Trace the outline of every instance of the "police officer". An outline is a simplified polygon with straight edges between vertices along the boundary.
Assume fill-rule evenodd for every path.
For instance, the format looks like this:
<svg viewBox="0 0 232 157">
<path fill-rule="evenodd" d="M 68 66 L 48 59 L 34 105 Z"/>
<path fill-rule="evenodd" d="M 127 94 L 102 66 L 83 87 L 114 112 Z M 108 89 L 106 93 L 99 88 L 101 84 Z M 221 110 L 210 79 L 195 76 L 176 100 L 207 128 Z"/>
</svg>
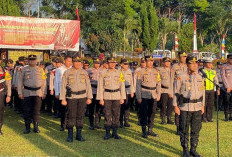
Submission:
<svg viewBox="0 0 232 157">
<path fill-rule="evenodd" d="M 121 106 L 120 119 L 120 127 L 123 128 L 123 120 L 124 122 L 124 126 L 126 127 L 130 127 L 129 121 L 130 111 L 130 107 L 132 100 L 132 99 L 134 96 L 134 91 L 135 93 L 133 82 L 133 78 L 132 73 L 128 66 L 129 66 L 129 63 L 127 59 L 121 59 L 121 71 L 124 77 L 125 81 L 126 96 L 126 100 L 124 102 Z"/>
<path fill-rule="evenodd" d="M 205 79 L 205 88 L 206 86 L 205 93 L 205 111 L 203 115 L 203 121 L 206 122 L 213 122 L 212 118 L 212 114 L 214 103 L 214 93 L 215 95 L 214 88 L 214 84 L 210 81 L 216 82 L 214 83 L 218 84 L 218 80 L 217 76 L 216 71 L 212 69 L 213 67 L 212 60 L 208 60 L 210 59 L 206 60 L 205 61 L 205 65 L 203 70 L 206 74 L 208 79 Z M 218 96 L 219 94 L 219 92 L 221 91 L 217 91 Z"/>
<path fill-rule="evenodd" d="M 68 130 L 68 137 L 67 142 L 73 142 L 73 129 L 74 125 L 75 125 L 77 129 L 76 140 L 80 141 L 84 141 L 84 139 L 82 136 L 82 132 L 84 116 L 86 108 L 86 104 L 90 104 L 93 97 L 92 95 L 92 91 L 90 82 L 88 74 L 85 70 L 82 69 L 82 63 L 80 58 L 79 57 L 75 57 L 74 59 L 73 57 L 73 66 L 72 68 L 65 71 L 62 78 L 61 88 L 60 92 L 60 96 L 61 104 L 65 106 L 67 105 L 66 120 L 66 126 Z"/>
<path fill-rule="evenodd" d="M 198 59 L 198 69 L 203 69 L 204 67 L 204 62 L 206 62 L 202 59 Z"/>
<path fill-rule="evenodd" d="M 136 85 L 136 97 L 139 104 L 141 104 L 140 109 L 140 117 L 141 115 L 140 123 L 142 127 L 142 136 L 143 138 L 147 138 L 147 134 L 155 137 L 159 135 L 155 134 L 152 130 L 154 126 L 154 121 L 157 105 L 157 101 L 161 100 L 160 99 L 161 91 L 161 81 L 159 72 L 155 69 L 153 67 L 153 63 L 154 59 L 150 56 L 145 56 L 146 62 L 146 68 L 141 69 L 138 73 L 137 76 L 138 74 Z M 148 126 L 148 131 L 147 133 L 146 126 Z"/>
<path fill-rule="evenodd" d="M 219 102 L 218 101 L 219 106 L 218 104 L 219 110 L 219 111 L 223 111 L 224 110 L 223 107 L 224 107 L 223 104 L 225 96 L 225 94 L 223 90 L 224 86 L 223 85 L 222 77 L 221 76 L 221 72 L 222 62 L 218 61 L 217 64 L 217 68 L 215 70 L 218 78 L 220 90 L 220 95 L 218 100 Z M 217 103 L 215 101 L 215 107 Z"/>
<path fill-rule="evenodd" d="M 46 75 L 44 71 L 44 70 L 37 66 L 36 67 L 37 59 L 36 55 L 29 55 L 28 58 L 29 62 L 29 66 L 23 68 L 21 73 L 20 74 L 18 82 L 18 90 L 19 98 L 24 100 L 23 101 L 23 109 L 25 124 L 26 129 L 25 129 L 24 133 L 26 134 L 30 133 L 30 125 L 33 120 L 34 128 L 34 132 L 39 133 L 40 131 L 38 127 L 39 118 L 40 114 L 41 102 L 41 96 L 43 100 L 44 99 L 46 94 Z"/>
<path fill-rule="evenodd" d="M 199 138 L 199 133 L 201 129 L 202 125 L 202 115 L 204 112 L 205 94 L 205 90 L 204 81 L 201 76 L 198 72 L 198 66 L 196 57 L 190 55 L 190 56 L 187 57 L 187 61 L 188 71 L 178 75 L 174 87 L 174 94 L 175 92 L 173 103 L 175 109 L 175 113 L 179 115 L 180 117 L 180 139 L 181 145 L 183 148 L 183 156 L 185 157 L 189 157 L 190 155 L 196 157 L 200 157 L 196 150 L 198 144 Z M 189 145 L 189 127 L 191 128 L 190 141 L 191 147 L 189 153 L 188 143 Z"/>
<path fill-rule="evenodd" d="M 83 60 L 83 69 L 87 71 L 89 68 L 89 61 L 87 60 Z"/>
<path fill-rule="evenodd" d="M 232 120 L 232 94 L 231 96 L 232 92 L 232 80 L 231 82 L 232 78 L 232 54 L 228 54 L 227 57 L 227 62 L 226 64 L 222 66 L 222 69 L 221 73 L 222 79 L 224 86 L 225 87 L 227 91 L 225 107 L 224 106 L 225 121 L 227 121 Z M 229 118 L 228 116 L 229 114 Z"/>
<path fill-rule="evenodd" d="M 12 79 L 11 80 L 11 86 L 13 81 L 14 69 L 13 60 L 9 59 L 8 58 L 7 63 L 6 72 L 7 70 L 10 75 Z M 11 101 L 9 103 L 10 108 L 13 108 L 13 94 L 11 94 Z M 12 89 L 11 90 L 12 92 Z"/>
<path fill-rule="evenodd" d="M 100 68 L 100 62 L 99 58 L 95 57 L 94 59 L 93 57 L 93 64 L 94 62 L 93 68 L 91 68 L 87 71 L 89 75 L 90 79 L 90 81 L 92 89 L 93 96 L 92 103 L 88 106 L 89 110 L 89 119 L 90 125 L 89 129 L 94 130 L 94 128 L 101 129 L 102 127 L 100 125 L 101 113 L 103 109 L 103 107 L 99 104 L 99 100 L 96 100 L 97 88 L 99 76 L 101 71 Z M 94 110 L 96 111 L 95 113 L 95 127 L 94 124 Z M 95 109 L 96 106 L 96 110 Z"/>
<path fill-rule="evenodd" d="M 165 118 L 166 118 L 167 115 L 167 123 L 170 124 L 174 124 L 172 120 L 171 119 L 172 114 L 173 110 L 173 80 L 174 82 L 173 76 L 174 76 L 172 71 L 171 68 L 171 59 L 167 57 L 166 57 L 162 59 L 163 63 L 163 67 L 159 68 L 159 72 L 161 77 L 161 100 L 160 98 L 161 104 L 161 113 L 160 111 L 161 119 L 161 124 L 165 124 L 166 122 Z"/>
<path fill-rule="evenodd" d="M 121 104 L 123 104 L 125 99 L 126 99 L 125 87 L 123 74 L 119 70 L 115 69 L 116 65 L 116 59 L 112 57 L 108 57 L 107 60 L 109 67 L 107 70 L 102 71 L 99 78 L 97 92 L 97 100 L 100 100 L 100 104 L 104 106 L 105 116 L 105 124 L 106 134 L 104 138 L 106 140 L 110 139 L 111 135 L 110 134 L 110 129 L 112 126 L 113 130 L 112 136 L 116 139 L 121 139 L 121 137 L 117 134 L 117 130 L 119 125 L 120 109 Z"/>
<path fill-rule="evenodd" d="M 187 67 L 186 63 L 187 53 L 183 51 L 182 51 L 178 53 L 179 59 L 179 63 L 173 65 L 172 69 L 174 76 L 174 83 L 176 80 L 178 75 L 184 72 L 187 72 Z M 179 135 L 179 117 L 176 113 L 175 115 L 175 123 L 177 127 L 177 131 L 176 134 Z"/>
<path fill-rule="evenodd" d="M 11 82 L 12 78 L 9 72 L 5 70 L 4 69 L 1 65 L 0 68 L 0 135 L 3 135 L 2 131 L 3 121 L 4 105 L 6 99 L 6 103 L 9 103 L 11 99 Z M 5 95 L 7 95 L 6 98 L 5 100 Z M 1 58 L 0 61 L 1 63 Z"/>
</svg>

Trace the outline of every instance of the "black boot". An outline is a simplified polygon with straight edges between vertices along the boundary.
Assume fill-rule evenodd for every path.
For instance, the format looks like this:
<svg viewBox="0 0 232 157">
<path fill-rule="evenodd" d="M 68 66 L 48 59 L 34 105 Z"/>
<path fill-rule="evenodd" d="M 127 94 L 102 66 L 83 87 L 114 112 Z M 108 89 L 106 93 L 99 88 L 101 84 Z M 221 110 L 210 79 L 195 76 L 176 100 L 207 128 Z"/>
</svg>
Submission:
<svg viewBox="0 0 232 157">
<path fill-rule="evenodd" d="M 4 124 L 0 123 L 0 135 L 3 135 L 2 130 L 2 125 Z"/>
<path fill-rule="evenodd" d="M 128 121 L 127 119 L 124 124 L 125 127 L 130 127 L 131 126 Z"/>
<path fill-rule="evenodd" d="M 151 127 L 149 127 L 148 130 L 148 135 L 156 137 L 158 137 L 158 134 L 157 134 L 153 132 Z"/>
<path fill-rule="evenodd" d="M 94 126 L 93 122 L 90 122 L 89 130 L 90 128 L 90 130 L 94 130 Z"/>
<path fill-rule="evenodd" d="M 142 136 L 143 138 L 147 138 L 147 135 L 146 126 L 142 126 Z"/>
<path fill-rule="evenodd" d="M 194 157 L 201 157 L 201 155 L 197 153 L 196 148 L 197 148 L 197 144 L 191 144 L 190 155 Z"/>
<path fill-rule="evenodd" d="M 230 120 L 232 120 L 232 114 L 230 114 L 229 119 Z"/>
<path fill-rule="evenodd" d="M 227 121 L 229 121 L 228 114 L 225 114 L 225 121 L 229 122 Z"/>
<path fill-rule="evenodd" d="M 123 128 L 123 122 L 120 122 L 120 128 Z"/>
<path fill-rule="evenodd" d="M 73 142 L 73 128 L 68 128 L 68 135 L 67 142 Z"/>
<path fill-rule="evenodd" d="M 167 124 L 174 124 L 174 123 L 171 119 L 171 117 L 167 117 Z"/>
<path fill-rule="evenodd" d="M 95 126 L 95 128 L 99 129 L 103 129 L 104 128 L 100 126 L 99 123 L 96 123 Z"/>
<path fill-rule="evenodd" d="M 30 132 L 30 122 L 29 124 L 25 124 L 26 130 L 25 128 L 24 134 L 29 134 Z"/>
<path fill-rule="evenodd" d="M 176 135 L 180 135 L 179 126 L 177 126 L 177 128 Z"/>
<path fill-rule="evenodd" d="M 190 153 L 188 147 L 188 145 L 184 145 L 183 148 L 183 157 L 190 157 Z"/>
<path fill-rule="evenodd" d="M 104 140 L 107 140 L 111 138 L 110 129 L 110 127 L 106 127 L 106 134 L 104 138 Z"/>
<path fill-rule="evenodd" d="M 121 139 L 121 138 L 117 133 L 117 128 L 113 128 L 113 130 L 112 137 L 116 139 Z"/>
<path fill-rule="evenodd" d="M 82 134 L 82 127 L 77 127 L 77 131 L 76 140 L 81 141 L 82 142 L 86 140 L 82 137 L 81 132 Z"/>
<path fill-rule="evenodd" d="M 40 133 L 40 131 L 38 127 L 38 122 L 34 122 L 34 132 L 36 133 Z"/>
<path fill-rule="evenodd" d="M 161 117 L 161 124 L 166 124 L 165 117 Z"/>
<path fill-rule="evenodd" d="M 64 125 L 62 122 L 61 126 L 60 131 L 64 131 L 65 130 Z"/>
</svg>

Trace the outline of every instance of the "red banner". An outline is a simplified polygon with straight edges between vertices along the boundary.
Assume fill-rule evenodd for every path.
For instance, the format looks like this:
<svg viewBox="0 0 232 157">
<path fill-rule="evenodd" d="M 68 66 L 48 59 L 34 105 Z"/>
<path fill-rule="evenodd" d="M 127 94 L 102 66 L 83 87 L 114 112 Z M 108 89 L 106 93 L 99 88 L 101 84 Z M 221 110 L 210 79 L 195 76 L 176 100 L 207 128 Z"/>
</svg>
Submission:
<svg viewBox="0 0 232 157">
<path fill-rule="evenodd" d="M 75 20 L 68 20 L 36 18 L 18 17 L 4 16 L 0 16 L 0 48 L 23 49 L 49 50 L 60 50 L 79 51 L 80 21 Z"/>
</svg>

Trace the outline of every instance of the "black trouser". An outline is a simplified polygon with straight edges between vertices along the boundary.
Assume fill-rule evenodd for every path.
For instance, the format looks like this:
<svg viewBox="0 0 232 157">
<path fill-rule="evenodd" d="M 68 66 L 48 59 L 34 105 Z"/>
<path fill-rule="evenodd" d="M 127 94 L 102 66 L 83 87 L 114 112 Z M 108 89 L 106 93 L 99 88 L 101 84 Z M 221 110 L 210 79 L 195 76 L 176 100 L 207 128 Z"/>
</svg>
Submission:
<svg viewBox="0 0 232 157">
<path fill-rule="evenodd" d="M 131 100 L 132 102 L 131 94 L 127 94 L 126 99 L 122 105 L 121 104 L 120 115 L 120 123 L 123 123 L 123 119 L 125 123 L 128 123 L 130 114 L 130 110 Z"/>
<path fill-rule="evenodd" d="M 149 128 L 153 128 L 154 126 L 154 120 L 157 106 L 157 102 L 156 99 L 148 99 L 142 98 L 142 101 L 140 109 L 140 114 L 141 118 L 140 122 L 141 126 L 146 126 L 147 124 Z"/>
<path fill-rule="evenodd" d="M 197 146 L 199 139 L 199 133 L 202 127 L 202 118 L 201 111 L 192 111 L 194 112 L 186 111 L 181 111 L 180 114 L 180 139 L 181 145 L 182 147 L 186 147 L 188 145 L 189 141 L 189 125 L 191 129 L 190 132 L 190 140 L 191 146 Z"/>
<path fill-rule="evenodd" d="M 231 96 L 228 95 L 228 92 L 225 97 L 226 97 L 225 100 L 226 98 L 226 103 L 224 105 L 224 113 L 227 114 L 232 114 L 232 93 L 231 91 Z"/>
<path fill-rule="evenodd" d="M 168 116 L 166 117 L 171 117 L 172 115 L 173 110 L 173 106 L 172 102 L 173 104 L 173 99 L 169 97 L 169 94 L 167 93 L 162 93 L 161 96 L 161 100 L 160 98 L 161 103 L 161 107 L 160 116 L 163 117 Z"/>
<path fill-rule="evenodd" d="M 205 111 L 203 115 L 203 119 L 208 120 L 208 121 L 212 120 L 212 114 L 214 103 L 214 92 L 213 90 L 207 91 L 206 89 L 205 94 Z"/>
<path fill-rule="evenodd" d="M 83 127 L 83 123 L 85 115 L 86 107 L 86 102 L 87 98 L 82 98 L 80 99 L 67 99 L 67 106 L 66 119 L 67 117 L 66 122 L 67 129 L 68 128 L 73 128 L 74 126 L 82 128 Z"/>
<path fill-rule="evenodd" d="M 89 119 L 90 125 L 93 125 L 94 121 L 94 113 L 95 107 L 96 105 L 95 118 L 95 124 L 98 125 L 100 121 L 101 117 L 101 112 L 103 109 L 103 105 L 102 107 L 99 103 L 99 100 L 96 100 L 96 94 L 93 94 L 93 97 L 92 102 L 89 106 L 88 104 L 89 112 Z"/>
<path fill-rule="evenodd" d="M 54 113 L 59 115 L 60 102 L 61 102 L 59 99 L 55 98 L 55 95 L 54 97 L 54 106 L 53 107 Z"/>
<path fill-rule="evenodd" d="M 41 101 L 41 97 L 37 96 L 30 96 L 28 97 L 24 97 L 23 101 L 23 105 L 24 115 L 25 124 L 29 124 L 33 121 L 34 122 L 38 122 L 39 120 L 40 115 Z"/>
<path fill-rule="evenodd" d="M 15 103 L 15 110 L 21 112 L 23 111 L 23 107 L 22 104 L 23 106 L 23 101 L 20 99 L 19 99 L 17 90 L 14 90 L 15 94 L 14 105 Z"/>
<path fill-rule="evenodd" d="M 61 103 L 61 100 L 56 99 L 56 103 L 57 103 L 59 107 L 60 119 L 61 124 L 61 128 L 65 128 L 65 117 L 67 106 L 63 106 Z"/>
<path fill-rule="evenodd" d="M 115 128 L 118 128 L 119 124 L 120 112 L 120 100 L 104 100 L 104 104 L 105 120 L 105 127 L 108 128 L 106 127 L 111 127 L 111 126 Z"/>
<path fill-rule="evenodd" d="M 54 97 L 50 94 L 50 90 L 48 89 L 47 92 L 46 98 L 45 101 L 46 106 L 46 110 L 48 113 L 52 113 L 52 109 Z M 50 88 L 48 87 L 47 88 Z"/>
<path fill-rule="evenodd" d="M 4 109 L 5 97 L 5 93 L 4 92 L 0 92 L 0 127 L 3 123 L 3 119 Z"/>
</svg>

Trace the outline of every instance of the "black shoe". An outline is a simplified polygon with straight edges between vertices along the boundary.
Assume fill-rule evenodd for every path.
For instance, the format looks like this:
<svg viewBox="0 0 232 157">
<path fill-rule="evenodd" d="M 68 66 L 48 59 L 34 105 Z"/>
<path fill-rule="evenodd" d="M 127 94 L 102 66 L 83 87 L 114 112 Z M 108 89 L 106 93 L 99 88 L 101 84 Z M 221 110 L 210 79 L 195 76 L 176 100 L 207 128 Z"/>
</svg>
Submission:
<svg viewBox="0 0 232 157">
<path fill-rule="evenodd" d="M 73 128 L 68 128 L 68 135 L 67 142 L 73 142 Z"/>
<path fill-rule="evenodd" d="M 194 150 L 190 150 L 190 155 L 194 157 L 201 157 L 201 155 L 196 152 L 198 151 Z"/>
<path fill-rule="evenodd" d="M 206 122 L 204 123 L 208 122 L 206 118 L 203 118 L 203 122 Z"/>
<path fill-rule="evenodd" d="M 176 135 L 180 135 L 179 127 L 177 127 Z"/>
<path fill-rule="evenodd" d="M 148 135 L 156 137 L 158 137 L 158 134 L 154 133 L 152 130 L 152 128 L 148 128 Z"/>
<path fill-rule="evenodd" d="M 61 126 L 60 131 L 64 131 L 65 130 L 63 126 L 62 128 Z"/>
<path fill-rule="evenodd" d="M 232 115 L 230 114 L 229 120 L 232 120 Z"/>
<path fill-rule="evenodd" d="M 124 125 L 126 127 L 130 127 L 131 125 L 127 122 L 125 122 Z"/>
<path fill-rule="evenodd" d="M 143 138 L 147 138 L 147 135 L 146 126 L 142 126 L 142 136 Z"/>
<path fill-rule="evenodd" d="M 0 135 L 3 135 L 2 130 L 2 125 L 4 125 L 0 123 Z"/>
<path fill-rule="evenodd" d="M 207 121 L 209 122 L 213 122 L 213 120 L 211 119 L 209 120 Z"/>
<path fill-rule="evenodd" d="M 171 117 L 168 117 L 167 120 L 167 124 L 172 124 L 173 126 L 174 123 L 171 119 Z"/>
<path fill-rule="evenodd" d="M 120 122 L 120 128 L 123 128 L 123 122 Z"/>
<path fill-rule="evenodd" d="M 99 125 L 99 124 L 95 124 L 95 128 L 98 129 L 102 129 L 104 128 Z"/>
<path fill-rule="evenodd" d="M 225 121 L 227 121 L 228 123 L 229 119 L 228 116 L 229 115 L 225 114 Z"/>
<path fill-rule="evenodd" d="M 29 134 L 30 132 L 30 124 L 25 124 L 26 130 L 25 128 L 24 134 Z"/>
<path fill-rule="evenodd" d="M 161 117 L 161 124 L 166 124 L 165 117 Z"/>
<path fill-rule="evenodd" d="M 190 157 L 190 153 L 188 149 L 189 148 L 184 148 L 183 151 L 183 157 Z"/>
<path fill-rule="evenodd" d="M 76 140 L 81 141 L 82 142 L 86 140 L 82 137 L 82 127 L 77 127 L 77 129 Z"/>
<path fill-rule="evenodd" d="M 52 112 L 48 112 L 48 116 L 52 116 L 53 115 Z"/>
<path fill-rule="evenodd" d="M 104 138 L 104 140 L 107 140 L 111 138 L 110 129 L 110 127 L 106 127 L 106 134 Z"/>
<path fill-rule="evenodd" d="M 36 133 L 40 133 L 39 127 L 38 126 L 38 122 L 34 122 L 34 132 Z"/>
<path fill-rule="evenodd" d="M 94 130 L 94 125 L 92 123 L 89 127 L 90 130 Z"/>
<path fill-rule="evenodd" d="M 113 128 L 113 130 L 112 137 L 116 139 L 121 139 L 121 138 L 117 133 L 117 128 Z"/>
</svg>

